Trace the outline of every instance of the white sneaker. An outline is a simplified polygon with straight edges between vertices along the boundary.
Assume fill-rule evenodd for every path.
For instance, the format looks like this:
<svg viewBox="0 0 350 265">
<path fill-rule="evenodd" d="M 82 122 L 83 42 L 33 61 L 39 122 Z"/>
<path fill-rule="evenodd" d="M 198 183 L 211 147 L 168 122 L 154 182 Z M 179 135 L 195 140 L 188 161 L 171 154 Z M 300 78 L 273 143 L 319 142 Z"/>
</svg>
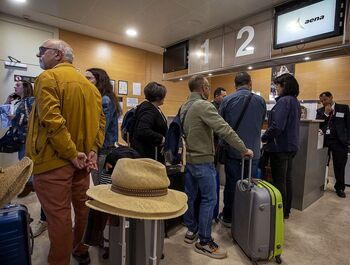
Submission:
<svg viewBox="0 0 350 265">
<path fill-rule="evenodd" d="M 45 221 L 39 220 L 34 226 L 32 229 L 33 235 L 35 237 L 39 236 L 41 234 L 46 230 L 47 230 L 47 222 Z"/>
<path fill-rule="evenodd" d="M 188 230 L 185 235 L 184 241 L 189 244 L 191 244 L 195 242 L 195 240 L 196 242 L 198 238 L 198 234 L 190 231 Z"/>
</svg>

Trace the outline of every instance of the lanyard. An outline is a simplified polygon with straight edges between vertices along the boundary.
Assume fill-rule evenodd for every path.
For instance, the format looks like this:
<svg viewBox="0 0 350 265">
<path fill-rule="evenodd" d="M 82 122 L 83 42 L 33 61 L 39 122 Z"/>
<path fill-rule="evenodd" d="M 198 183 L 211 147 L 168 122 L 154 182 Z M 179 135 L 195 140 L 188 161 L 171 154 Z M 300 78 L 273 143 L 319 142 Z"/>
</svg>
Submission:
<svg viewBox="0 0 350 265">
<path fill-rule="evenodd" d="M 328 128 L 330 128 L 331 122 L 331 121 L 333 117 L 334 110 L 332 110 L 329 115 L 328 124 Z"/>
</svg>

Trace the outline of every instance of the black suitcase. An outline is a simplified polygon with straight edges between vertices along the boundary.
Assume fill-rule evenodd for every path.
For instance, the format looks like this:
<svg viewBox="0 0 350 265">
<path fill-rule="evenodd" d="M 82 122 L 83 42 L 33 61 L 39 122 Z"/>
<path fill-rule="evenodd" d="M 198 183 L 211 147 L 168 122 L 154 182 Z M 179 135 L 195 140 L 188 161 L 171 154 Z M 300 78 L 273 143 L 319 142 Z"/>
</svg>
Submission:
<svg viewBox="0 0 350 265">
<path fill-rule="evenodd" d="M 33 238 L 30 231 L 30 217 L 26 206 L 22 205 L 8 205 L 0 209 L 0 265 L 31 265 L 31 254 L 33 250 Z"/>
<path fill-rule="evenodd" d="M 185 174 L 184 172 L 180 172 L 177 170 L 172 170 L 172 167 L 175 167 L 173 166 L 167 166 L 167 172 L 170 183 L 169 188 L 172 189 L 184 192 L 184 188 Z M 164 221 L 165 229 L 165 236 L 168 237 L 168 235 L 169 231 L 181 226 L 183 223 L 183 215 L 180 216 L 172 219 L 169 219 Z"/>
</svg>

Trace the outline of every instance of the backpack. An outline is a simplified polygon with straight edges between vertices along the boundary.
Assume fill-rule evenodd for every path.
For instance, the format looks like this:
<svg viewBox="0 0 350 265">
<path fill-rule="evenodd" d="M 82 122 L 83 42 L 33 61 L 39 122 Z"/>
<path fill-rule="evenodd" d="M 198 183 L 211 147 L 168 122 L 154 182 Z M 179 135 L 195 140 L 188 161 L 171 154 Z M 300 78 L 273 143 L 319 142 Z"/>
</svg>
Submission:
<svg viewBox="0 0 350 265">
<path fill-rule="evenodd" d="M 126 146 L 119 146 L 111 149 L 106 157 L 104 167 L 101 173 L 99 184 L 111 184 L 111 175 L 118 160 L 122 158 L 133 158 L 131 159 L 139 158 L 141 157 L 138 152 L 131 148 Z M 107 163 L 112 167 L 107 170 L 106 171 L 105 167 Z"/>
<path fill-rule="evenodd" d="M 184 168 L 186 164 L 186 147 L 184 139 L 183 131 L 181 121 L 178 113 L 170 124 L 165 139 L 163 150 L 164 152 L 165 162 L 167 166 L 171 166 L 177 171 L 184 172 Z"/>
<path fill-rule="evenodd" d="M 132 140 L 133 131 L 135 126 L 136 120 L 136 115 L 137 107 L 134 107 L 126 112 L 123 119 L 121 126 L 121 135 L 124 141 L 125 140 L 129 145 L 131 138 Z"/>
<path fill-rule="evenodd" d="M 186 163 L 186 148 L 185 137 L 183 131 L 183 124 L 185 120 L 188 111 L 191 107 L 195 100 L 193 100 L 190 104 L 189 108 L 187 110 L 184 114 L 183 118 L 183 122 L 181 122 L 180 113 L 182 107 L 181 106 L 177 114 L 173 120 L 170 124 L 166 135 L 163 149 L 165 160 L 166 165 L 168 166 L 167 170 L 174 171 L 173 173 L 180 172 L 184 172 Z"/>
</svg>

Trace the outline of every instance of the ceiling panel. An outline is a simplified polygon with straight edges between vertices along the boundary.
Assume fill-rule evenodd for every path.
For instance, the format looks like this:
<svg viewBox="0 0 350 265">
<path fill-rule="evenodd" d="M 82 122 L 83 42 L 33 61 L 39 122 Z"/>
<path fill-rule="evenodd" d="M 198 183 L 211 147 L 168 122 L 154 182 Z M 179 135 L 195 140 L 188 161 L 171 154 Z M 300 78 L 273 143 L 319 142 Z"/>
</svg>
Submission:
<svg viewBox="0 0 350 265">
<path fill-rule="evenodd" d="M 98 31 L 98 37 L 121 42 L 123 44 L 154 51 L 163 47 L 228 23 L 238 19 L 285 2 L 285 0 L 164 0 L 46 0 L 27 0 L 26 5 L 15 5 L 9 0 L 1 0 L 0 5 L 0 11 L 12 15 L 21 17 L 29 15 L 31 20 L 62 28 L 84 34 L 90 34 L 95 36 Z M 133 26 L 140 32 L 136 39 L 127 39 L 124 33 L 126 28 Z"/>
<path fill-rule="evenodd" d="M 28 9 L 32 10 L 36 12 L 52 16 L 57 17 L 71 21 L 78 22 L 83 18 L 95 4 L 96 0 L 74 0 L 74 5 L 72 5 L 72 1 L 54 1 L 50 0 L 46 1 L 38 1 L 28 0 Z"/>
</svg>

